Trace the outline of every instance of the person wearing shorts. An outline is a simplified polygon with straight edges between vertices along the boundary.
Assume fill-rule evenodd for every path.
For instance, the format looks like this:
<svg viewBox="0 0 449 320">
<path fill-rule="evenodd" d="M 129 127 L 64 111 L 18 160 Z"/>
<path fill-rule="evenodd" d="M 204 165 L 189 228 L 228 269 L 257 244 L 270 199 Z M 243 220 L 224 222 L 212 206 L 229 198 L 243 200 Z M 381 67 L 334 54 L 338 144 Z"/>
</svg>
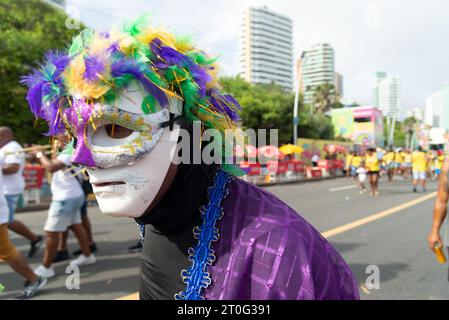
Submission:
<svg viewBox="0 0 449 320">
<path fill-rule="evenodd" d="M 367 154 L 365 158 L 365 165 L 368 176 L 371 189 L 371 196 L 378 196 L 378 183 L 380 172 L 380 162 L 375 148 L 370 148 L 367 150 Z"/>
<path fill-rule="evenodd" d="M 53 277 L 55 274 L 52 264 L 57 251 L 60 233 L 67 231 L 70 228 L 74 233 L 77 238 L 83 253 L 69 264 L 79 266 L 92 264 L 96 262 L 95 256 L 90 251 L 87 233 L 81 222 L 80 210 L 85 200 L 85 196 L 80 184 L 75 176 L 70 172 L 72 167 L 71 156 L 72 145 L 68 145 L 56 158 L 52 159 L 47 158 L 42 152 L 36 152 L 35 156 L 47 170 L 53 173 L 51 184 L 52 199 L 44 229 L 46 233 L 46 248 L 43 260 L 42 265 L 35 269 L 35 273 L 45 278 Z M 65 145 L 61 141 L 61 146 Z"/>
<path fill-rule="evenodd" d="M 30 249 L 27 257 L 32 258 L 40 248 L 43 242 L 43 237 L 34 233 L 22 222 L 15 219 L 15 213 L 19 200 L 24 192 L 25 188 L 25 183 L 23 175 L 25 160 L 23 149 L 19 143 L 13 140 L 13 131 L 8 127 L 0 127 L 0 158 L 2 158 L 2 164 L 1 168 L 3 175 L 3 190 L 8 206 L 9 211 L 8 226 L 9 230 L 29 240 L 30 244 Z"/>
<path fill-rule="evenodd" d="M 418 147 L 418 149 L 412 153 L 412 165 L 413 187 L 413 192 L 417 192 L 417 187 L 420 182 L 422 186 L 422 190 L 426 192 L 426 174 L 428 163 L 428 159 L 426 154 L 423 150 L 422 147 Z"/>
<path fill-rule="evenodd" d="M 9 264 L 11 268 L 25 279 L 25 287 L 21 293 L 15 298 L 25 299 L 33 297 L 38 291 L 44 287 L 47 282 L 47 280 L 35 274 L 24 257 L 15 247 L 10 240 L 8 233 L 9 210 L 5 196 L 0 192 L 0 260 Z M 3 177 L 1 169 L 0 172 L 0 190 L 3 190 Z M 2 163 L 1 159 L 0 163 Z"/>
<path fill-rule="evenodd" d="M 395 163 L 394 161 L 395 157 L 395 153 L 393 149 L 393 148 L 390 147 L 388 151 L 383 157 L 383 162 L 385 163 L 385 167 L 387 172 L 388 180 L 391 182 L 393 179 L 395 168 Z"/>
</svg>

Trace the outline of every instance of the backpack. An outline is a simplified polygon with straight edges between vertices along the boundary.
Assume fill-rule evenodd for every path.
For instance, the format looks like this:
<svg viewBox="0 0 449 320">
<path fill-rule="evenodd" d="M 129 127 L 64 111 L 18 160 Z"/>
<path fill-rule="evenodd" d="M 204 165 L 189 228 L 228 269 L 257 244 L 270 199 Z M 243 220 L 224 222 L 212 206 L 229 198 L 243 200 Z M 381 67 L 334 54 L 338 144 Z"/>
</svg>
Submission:
<svg viewBox="0 0 449 320">
<path fill-rule="evenodd" d="M 80 185 L 86 197 L 90 194 L 93 193 L 93 189 L 91 183 L 89 182 L 89 178 L 87 174 L 82 174 L 82 172 L 79 178 L 78 175 L 73 168 L 71 169 L 70 170 L 71 174 L 73 175 Z"/>
</svg>

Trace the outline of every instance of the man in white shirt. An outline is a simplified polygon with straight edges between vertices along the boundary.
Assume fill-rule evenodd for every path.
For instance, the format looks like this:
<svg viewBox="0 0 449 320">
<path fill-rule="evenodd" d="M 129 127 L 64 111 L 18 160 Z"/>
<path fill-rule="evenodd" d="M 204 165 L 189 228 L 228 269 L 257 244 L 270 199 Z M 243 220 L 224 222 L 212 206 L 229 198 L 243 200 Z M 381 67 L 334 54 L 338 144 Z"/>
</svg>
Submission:
<svg viewBox="0 0 449 320">
<path fill-rule="evenodd" d="M 71 154 L 67 148 L 54 159 L 50 159 L 44 155 L 43 151 L 36 151 L 35 156 L 47 170 L 53 174 L 51 184 L 52 199 L 44 229 L 46 233 L 46 247 L 42 265 L 35 269 L 35 273 L 45 278 L 53 277 L 55 273 L 52 267 L 53 260 L 57 251 L 59 234 L 66 231 L 70 228 L 74 233 L 78 240 L 82 254 L 76 259 L 69 264 L 79 266 L 92 264 L 96 262 L 95 256 L 91 253 L 87 233 L 81 222 L 80 210 L 85 200 L 84 191 L 72 172 L 80 169 L 72 166 L 71 159 Z M 65 146 L 61 143 L 61 147 Z"/>
<path fill-rule="evenodd" d="M 12 231 L 26 238 L 30 241 L 30 249 L 28 255 L 29 259 L 34 256 L 42 244 L 42 237 L 35 234 L 21 222 L 15 219 L 14 215 L 17 207 L 18 202 L 25 189 L 25 184 L 23 176 L 23 171 L 25 164 L 25 158 L 22 148 L 19 143 L 13 140 L 13 133 L 9 127 L 0 127 L 0 158 L 3 158 L 2 172 L 4 176 L 4 184 L 3 188 L 9 211 L 8 224 L 8 228 Z"/>
<path fill-rule="evenodd" d="M 9 238 L 8 233 L 9 210 L 6 199 L 2 193 L 0 193 L 0 261 L 4 261 L 10 265 L 13 270 L 26 279 L 25 287 L 21 294 L 16 298 L 21 298 L 23 299 L 30 298 L 36 294 L 48 281 L 44 278 L 40 277 L 35 274 L 28 264 L 24 256 L 14 247 Z M 3 188 L 3 175 L 0 169 L 0 189 Z M 0 158 L 0 164 L 3 164 L 3 160 Z"/>
</svg>

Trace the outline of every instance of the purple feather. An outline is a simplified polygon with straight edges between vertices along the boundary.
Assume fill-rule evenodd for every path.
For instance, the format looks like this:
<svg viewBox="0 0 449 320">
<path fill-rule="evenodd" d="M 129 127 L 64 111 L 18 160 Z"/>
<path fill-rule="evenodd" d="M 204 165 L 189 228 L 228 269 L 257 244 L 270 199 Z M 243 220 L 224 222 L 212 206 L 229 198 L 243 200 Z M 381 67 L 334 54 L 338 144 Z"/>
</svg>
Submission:
<svg viewBox="0 0 449 320">
<path fill-rule="evenodd" d="M 151 45 L 151 49 L 153 53 L 157 56 L 161 58 L 161 60 L 155 62 L 155 66 L 160 69 L 163 69 L 175 65 L 184 68 L 188 69 L 193 79 L 199 88 L 199 95 L 202 99 L 206 93 L 206 84 L 213 78 L 207 73 L 206 69 L 201 67 L 190 57 L 181 53 L 173 48 L 161 45 L 161 40 L 156 38 L 152 41 Z"/>
<path fill-rule="evenodd" d="M 135 61 L 123 58 L 118 60 L 111 65 L 111 75 L 114 77 L 118 77 L 126 75 L 131 75 L 142 84 L 149 93 L 153 95 L 162 107 L 167 106 L 168 104 L 168 99 L 165 93 L 158 87 L 149 80 L 145 75 L 145 70 L 149 67 L 145 64 L 137 65 Z"/>
<path fill-rule="evenodd" d="M 27 85 L 29 88 L 26 98 L 30 106 L 31 111 L 36 117 L 40 117 L 47 121 L 49 128 L 48 134 L 52 135 L 63 132 L 63 129 L 58 114 L 58 109 L 61 104 L 63 98 L 64 86 L 62 80 L 61 74 L 69 63 L 69 58 L 66 54 L 61 54 L 55 51 L 49 51 L 45 56 L 44 62 L 39 70 L 35 69 L 27 76 L 21 77 L 21 83 Z"/>
<path fill-rule="evenodd" d="M 216 108 L 218 112 L 224 113 L 233 121 L 239 121 L 239 116 L 234 108 L 240 109 L 240 105 L 238 103 L 231 95 L 227 94 L 223 95 L 216 89 L 212 89 L 207 91 L 207 95 L 211 104 Z M 233 106 L 236 108 L 231 107 Z"/>
<path fill-rule="evenodd" d="M 85 66 L 84 78 L 89 81 L 95 81 L 99 79 L 98 75 L 104 72 L 105 68 L 105 66 L 103 62 L 97 57 L 93 56 L 89 56 L 84 58 Z"/>
</svg>

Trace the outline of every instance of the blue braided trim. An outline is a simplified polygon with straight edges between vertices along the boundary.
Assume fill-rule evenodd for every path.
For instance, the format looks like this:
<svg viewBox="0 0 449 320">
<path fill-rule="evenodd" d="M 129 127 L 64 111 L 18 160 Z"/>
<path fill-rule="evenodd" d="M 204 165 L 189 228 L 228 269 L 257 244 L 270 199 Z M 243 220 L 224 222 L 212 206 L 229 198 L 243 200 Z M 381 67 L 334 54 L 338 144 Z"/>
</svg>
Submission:
<svg viewBox="0 0 449 320">
<path fill-rule="evenodd" d="M 145 225 L 143 224 L 138 224 L 139 228 L 139 235 L 141 244 L 143 247 L 145 235 Z"/>
<path fill-rule="evenodd" d="M 198 244 L 193 248 L 188 248 L 189 260 L 193 263 L 190 267 L 181 272 L 182 279 L 186 286 L 185 290 L 175 294 L 175 300 L 204 300 L 202 294 L 202 290 L 208 287 L 211 283 L 210 273 L 206 269 L 217 259 L 212 248 L 212 243 L 218 241 L 219 237 L 219 230 L 216 226 L 217 221 L 221 219 L 223 215 L 223 209 L 221 205 L 222 200 L 227 196 L 228 192 L 227 186 L 231 178 L 227 173 L 219 169 L 216 174 L 214 185 L 208 188 L 208 204 L 200 209 L 202 221 L 202 225 L 198 226 L 193 229 L 195 239 L 198 239 Z"/>
</svg>

